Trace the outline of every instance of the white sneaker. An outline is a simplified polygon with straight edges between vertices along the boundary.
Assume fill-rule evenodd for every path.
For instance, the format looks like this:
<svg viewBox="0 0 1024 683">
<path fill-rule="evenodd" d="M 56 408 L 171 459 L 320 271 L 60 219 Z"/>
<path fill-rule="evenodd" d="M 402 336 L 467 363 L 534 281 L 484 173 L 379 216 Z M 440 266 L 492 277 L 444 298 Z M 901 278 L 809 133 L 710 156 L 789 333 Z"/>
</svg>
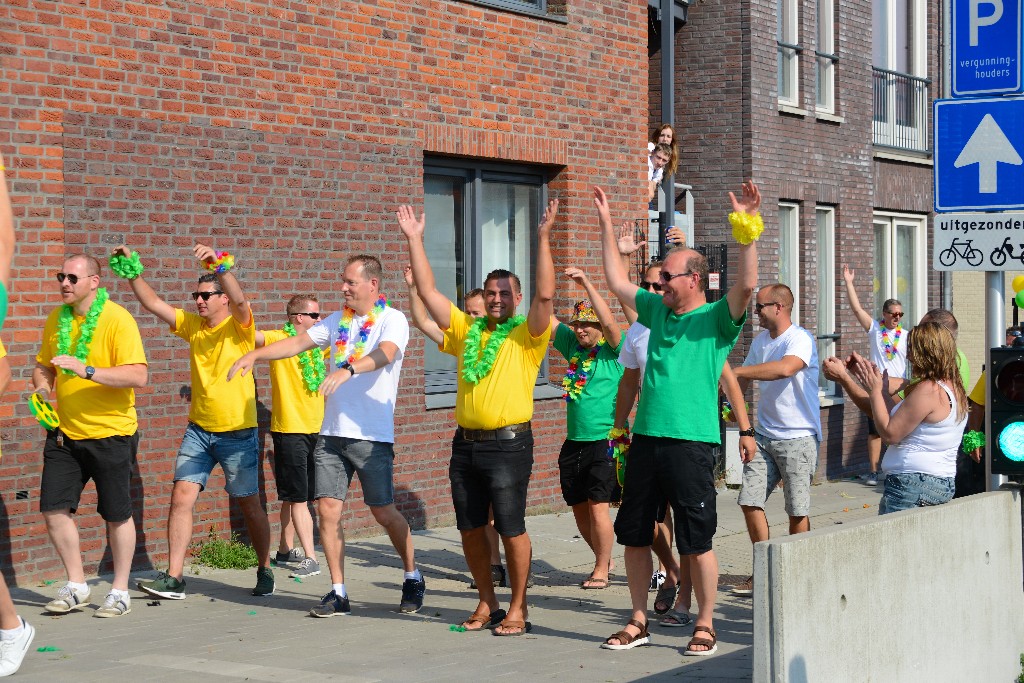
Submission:
<svg viewBox="0 0 1024 683">
<path fill-rule="evenodd" d="M 71 586 L 66 584 L 58 590 L 57 597 L 46 605 L 45 608 L 48 612 L 61 614 L 70 612 L 74 610 L 78 610 L 89 604 L 89 599 L 92 591 L 87 587 L 84 592 L 74 590 Z"/>
<path fill-rule="evenodd" d="M 649 591 L 657 591 L 665 583 L 666 579 L 666 574 L 659 571 L 655 571 L 652 576 L 650 587 Z"/>
<path fill-rule="evenodd" d="M 93 617 L 104 618 L 119 617 L 131 612 L 130 603 L 130 597 L 121 598 L 111 591 L 106 597 L 102 606 L 96 610 Z"/>
<path fill-rule="evenodd" d="M 16 638 L 9 640 L 0 640 L 0 677 L 8 676 L 17 672 L 34 638 L 35 629 L 21 618 L 23 626 L 22 633 Z"/>
</svg>

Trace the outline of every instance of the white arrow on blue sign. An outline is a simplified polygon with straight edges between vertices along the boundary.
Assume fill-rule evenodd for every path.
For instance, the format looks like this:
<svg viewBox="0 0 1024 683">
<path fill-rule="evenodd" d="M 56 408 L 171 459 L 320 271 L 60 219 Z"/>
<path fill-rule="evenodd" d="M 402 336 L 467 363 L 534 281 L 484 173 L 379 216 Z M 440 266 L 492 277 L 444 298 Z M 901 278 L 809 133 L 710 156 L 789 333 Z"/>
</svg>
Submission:
<svg viewBox="0 0 1024 683">
<path fill-rule="evenodd" d="M 935 100 L 934 105 L 934 203 L 936 212 L 1024 209 L 1024 113 L 1024 98 L 985 98 L 987 99 Z"/>
<path fill-rule="evenodd" d="M 952 71 L 951 77 L 952 95 L 956 97 L 1022 93 L 1022 0 L 953 0 L 951 28 L 952 38 L 951 45 Z"/>
</svg>

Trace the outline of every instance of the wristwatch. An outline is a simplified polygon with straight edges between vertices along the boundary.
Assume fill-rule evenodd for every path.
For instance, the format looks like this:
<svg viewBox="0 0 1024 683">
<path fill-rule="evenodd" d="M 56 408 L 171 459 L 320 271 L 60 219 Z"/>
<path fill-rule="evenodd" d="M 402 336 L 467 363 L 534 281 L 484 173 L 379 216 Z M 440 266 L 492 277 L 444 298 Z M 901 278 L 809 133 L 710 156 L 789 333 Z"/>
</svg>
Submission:
<svg viewBox="0 0 1024 683">
<path fill-rule="evenodd" d="M 352 364 L 346 361 L 340 367 L 340 369 L 347 369 L 350 373 L 353 377 L 356 373 Z"/>
<path fill-rule="evenodd" d="M 739 436 L 744 437 L 752 437 L 756 434 L 754 430 L 751 426 L 751 428 L 744 430 L 739 430 Z"/>
<path fill-rule="evenodd" d="M 90 380 L 93 378 L 96 368 L 92 366 L 85 366 L 85 379 Z"/>
</svg>

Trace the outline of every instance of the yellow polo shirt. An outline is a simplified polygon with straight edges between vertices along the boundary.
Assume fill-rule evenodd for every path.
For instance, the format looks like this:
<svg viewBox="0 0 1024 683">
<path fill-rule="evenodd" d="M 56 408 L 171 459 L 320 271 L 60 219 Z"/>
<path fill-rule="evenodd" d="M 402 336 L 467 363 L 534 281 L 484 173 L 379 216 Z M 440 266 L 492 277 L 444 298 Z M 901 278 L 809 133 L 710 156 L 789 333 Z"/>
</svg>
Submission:
<svg viewBox="0 0 1024 683">
<path fill-rule="evenodd" d="M 44 327 L 42 345 L 35 359 L 41 366 L 54 368 L 56 380 L 56 411 L 60 420 L 60 431 L 73 440 L 92 439 L 131 435 L 137 431 L 134 389 L 110 387 L 62 371 L 52 366 L 51 359 L 58 354 L 58 319 L 62 307 L 57 307 L 48 317 Z M 120 305 L 108 300 L 100 314 L 85 363 L 97 368 L 147 363 L 139 329 L 132 315 Z M 73 350 L 79 337 L 80 328 L 86 317 L 73 315 L 70 336 Z"/>
<path fill-rule="evenodd" d="M 325 401 L 323 396 L 316 392 L 309 392 L 303 379 L 299 356 L 269 362 L 272 393 L 272 407 L 271 428 L 272 432 L 310 434 L 319 433 L 323 422 Z M 284 330 L 263 331 L 266 346 L 290 337 Z M 323 364 L 323 352 L 316 347 L 309 352 Z"/>
<path fill-rule="evenodd" d="M 242 327 L 231 314 L 213 328 L 208 327 L 201 316 L 176 308 L 175 326 L 170 331 L 190 343 L 191 389 L 192 393 L 189 420 L 209 432 L 222 432 L 257 427 L 255 384 L 252 373 L 236 376 L 229 382 L 227 376 L 230 368 L 241 356 L 255 349 L 255 325 L 252 316 L 248 326 Z"/>
<path fill-rule="evenodd" d="M 475 319 L 451 305 L 451 325 L 445 330 L 442 351 L 458 358 L 458 382 L 456 404 L 456 422 L 465 429 L 496 429 L 507 425 L 521 423 L 532 419 L 533 407 L 533 390 L 541 363 L 546 355 L 550 332 L 549 325 L 539 337 L 532 337 L 526 321 L 514 328 L 499 349 L 490 373 L 474 385 L 462 379 L 463 355 L 466 335 Z M 485 329 L 481 337 L 481 349 L 485 346 L 492 332 Z"/>
<path fill-rule="evenodd" d="M 968 398 L 975 403 L 981 406 L 986 406 L 986 389 L 987 371 L 983 370 L 977 383 L 969 394 Z"/>
</svg>

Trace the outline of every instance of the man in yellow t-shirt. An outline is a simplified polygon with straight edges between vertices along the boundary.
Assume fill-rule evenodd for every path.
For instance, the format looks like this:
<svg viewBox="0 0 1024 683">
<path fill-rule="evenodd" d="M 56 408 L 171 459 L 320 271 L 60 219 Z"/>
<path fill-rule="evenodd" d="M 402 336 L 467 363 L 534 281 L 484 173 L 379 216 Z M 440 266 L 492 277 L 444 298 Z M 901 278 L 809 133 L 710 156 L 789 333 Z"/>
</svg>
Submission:
<svg viewBox="0 0 1024 683">
<path fill-rule="evenodd" d="M 316 559 L 313 540 L 313 521 L 307 503 L 314 501 L 314 451 L 324 417 L 324 397 L 317 392 L 326 372 L 322 351 L 314 349 L 292 357 L 269 362 L 272 393 L 271 436 L 274 444 L 274 474 L 281 508 L 280 517 L 281 533 L 276 559 L 278 564 L 299 562 L 289 576 L 301 578 L 320 575 L 320 565 Z M 314 294 L 296 294 L 287 303 L 288 322 L 283 329 L 256 333 L 257 346 L 268 345 L 305 332 L 320 319 L 320 310 L 317 298 Z M 302 549 L 291 547 L 296 533 Z"/>
<path fill-rule="evenodd" d="M 184 560 L 193 532 L 193 512 L 199 493 L 204 489 L 213 466 L 219 464 L 224 472 L 227 492 L 238 504 L 258 558 L 257 583 L 252 595 L 263 596 L 274 593 L 274 577 L 269 565 L 270 528 L 266 512 L 259 498 L 259 445 L 257 432 L 255 385 L 252 375 L 235 382 L 227 382 L 227 371 L 237 359 L 256 347 L 256 332 L 251 309 L 238 282 L 222 259 L 223 254 L 197 242 L 193 250 L 200 264 L 212 272 L 202 275 L 193 296 L 198 313 L 191 313 L 173 307 L 161 299 L 140 274 L 129 281 L 134 293 L 144 308 L 169 325 L 171 332 L 189 342 L 192 393 L 188 425 L 177 456 L 168 522 L 169 568 L 154 580 L 137 583 L 140 589 L 159 598 L 185 599 Z M 119 246 L 114 253 L 130 259 L 133 253 L 125 246 Z"/>
<path fill-rule="evenodd" d="M 45 607 L 50 613 L 67 613 L 89 604 L 90 590 L 85 581 L 77 523 L 74 518 L 84 485 L 92 478 L 98 495 L 98 511 L 105 522 L 115 572 L 111 590 L 95 617 L 118 617 L 130 612 L 128 582 L 136 541 L 131 492 L 131 475 L 138 449 L 137 419 L 134 389 L 145 386 L 149 373 L 139 330 L 131 313 L 109 299 L 106 290 L 100 287 L 100 264 L 95 258 L 80 254 L 69 257 L 57 275 L 63 304 L 48 316 L 32 376 L 33 391 L 45 398 L 56 392 L 59 427 L 46 433 L 39 505 L 51 540 L 67 572 L 69 581 Z"/>
<path fill-rule="evenodd" d="M 527 619 L 526 586 L 531 558 L 531 543 L 525 527 L 527 488 L 533 465 L 533 437 L 531 427 L 534 385 L 548 345 L 556 277 L 548 237 L 557 212 L 558 200 L 551 200 L 538 228 L 536 263 L 536 290 L 527 318 L 513 316 L 523 297 L 519 277 L 507 270 L 494 270 L 484 279 L 486 317 L 478 320 L 461 311 L 437 289 L 424 244 L 425 220 L 423 214 L 417 219 L 411 206 L 398 209 L 399 224 L 409 243 L 414 280 L 420 297 L 439 328 L 445 331 L 443 350 L 459 358 L 456 416 L 458 425 L 453 442 L 449 475 L 457 522 L 462 537 L 465 556 L 480 595 L 476 611 L 461 624 L 470 631 L 490 627 L 497 636 L 519 636 L 531 630 Z M 488 522 L 488 508 L 493 506 L 494 526 L 504 542 L 512 594 L 508 611 L 501 610 L 491 581 L 489 548 L 485 532 Z"/>
</svg>

